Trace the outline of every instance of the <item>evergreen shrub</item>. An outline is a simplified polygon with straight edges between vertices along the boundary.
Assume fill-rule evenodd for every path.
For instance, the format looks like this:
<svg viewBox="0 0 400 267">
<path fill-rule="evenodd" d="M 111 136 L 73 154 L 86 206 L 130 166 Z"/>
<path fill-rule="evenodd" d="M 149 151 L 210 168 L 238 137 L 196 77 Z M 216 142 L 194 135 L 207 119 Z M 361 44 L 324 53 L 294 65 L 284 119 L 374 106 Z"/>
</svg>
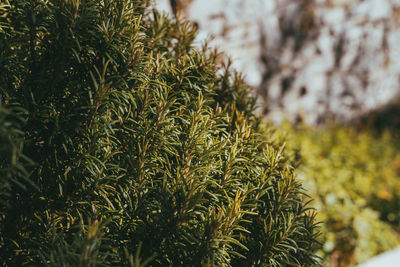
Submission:
<svg viewBox="0 0 400 267">
<path fill-rule="evenodd" d="M 318 264 L 315 256 L 317 228 L 314 211 L 307 208 L 302 187 L 294 175 L 294 169 L 285 155 L 282 143 L 273 141 L 273 132 L 254 113 L 254 100 L 239 75 L 223 64 L 216 52 L 199 52 L 191 47 L 196 29 L 186 22 L 171 20 L 149 8 L 149 3 L 143 0 L 15 0 L 0 2 L 0 119 L 1 157 L 0 265 L 5 266 L 238 266 L 306 266 Z"/>
<path fill-rule="evenodd" d="M 320 240 L 323 246 L 320 252 L 324 266 L 355 266 L 378 254 L 400 245 L 400 158 L 398 138 L 392 132 L 387 131 L 377 134 L 374 129 L 367 127 L 359 129 L 347 126 L 333 125 L 317 129 L 306 126 L 302 126 L 295 130 L 289 128 L 288 146 L 298 149 L 298 153 L 291 155 L 300 160 L 299 176 L 308 192 L 314 200 L 312 206 L 318 210 L 317 218 L 322 222 Z"/>
</svg>

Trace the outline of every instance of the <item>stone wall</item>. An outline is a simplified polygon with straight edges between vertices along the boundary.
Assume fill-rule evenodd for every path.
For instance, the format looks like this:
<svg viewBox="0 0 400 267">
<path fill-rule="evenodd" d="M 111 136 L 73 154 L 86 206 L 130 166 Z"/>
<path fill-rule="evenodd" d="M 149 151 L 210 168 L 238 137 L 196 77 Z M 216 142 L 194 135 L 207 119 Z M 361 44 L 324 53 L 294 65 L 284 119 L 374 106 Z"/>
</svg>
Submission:
<svg viewBox="0 0 400 267">
<path fill-rule="evenodd" d="M 400 93 L 400 0 L 156 0 L 158 7 L 172 13 L 171 3 L 179 10 L 178 15 L 184 16 L 197 23 L 199 30 L 198 42 L 210 37 L 210 45 L 218 47 L 234 59 L 234 67 L 245 74 L 246 79 L 266 101 L 264 112 L 273 119 L 279 121 L 284 117 L 292 121 L 302 120 L 313 124 L 320 123 L 332 118 L 348 121 L 398 100 Z"/>
</svg>

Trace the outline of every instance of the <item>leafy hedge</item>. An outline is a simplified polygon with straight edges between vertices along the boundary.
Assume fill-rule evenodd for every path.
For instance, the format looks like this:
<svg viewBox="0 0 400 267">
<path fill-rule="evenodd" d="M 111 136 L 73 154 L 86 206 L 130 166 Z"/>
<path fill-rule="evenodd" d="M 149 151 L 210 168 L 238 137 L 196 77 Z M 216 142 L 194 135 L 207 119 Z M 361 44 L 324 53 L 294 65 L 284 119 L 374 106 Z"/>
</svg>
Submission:
<svg viewBox="0 0 400 267">
<path fill-rule="evenodd" d="M 364 261 L 373 256 L 400 245 L 400 156 L 398 138 L 387 130 L 381 134 L 375 134 L 373 130 L 366 128 L 359 130 L 351 127 L 335 126 L 315 129 L 303 126 L 296 130 L 289 130 L 290 147 L 298 149 L 298 154 L 292 155 L 300 160 L 299 176 L 302 180 L 307 191 L 314 199 L 313 205 L 319 212 L 317 218 L 322 222 L 322 233 L 320 241 L 324 244 L 320 254 L 324 260 L 324 266 L 353 266 Z"/>
<path fill-rule="evenodd" d="M 316 264 L 316 225 L 314 212 L 306 207 L 302 187 L 296 179 L 290 161 L 284 156 L 282 144 L 273 142 L 270 131 L 254 114 L 254 101 L 240 75 L 219 64 L 218 54 L 211 52 L 198 52 L 190 46 L 196 34 L 192 25 L 179 21 L 173 21 L 149 9 L 147 1 L 131 0 L 36 0 L 30 1 L 16 0 L 0 4 L 3 14 L 0 18 L 0 108 L 1 168 L 0 261 L 1 266 L 41 265 L 58 266 L 233 266 L 307 266 Z"/>
</svg>

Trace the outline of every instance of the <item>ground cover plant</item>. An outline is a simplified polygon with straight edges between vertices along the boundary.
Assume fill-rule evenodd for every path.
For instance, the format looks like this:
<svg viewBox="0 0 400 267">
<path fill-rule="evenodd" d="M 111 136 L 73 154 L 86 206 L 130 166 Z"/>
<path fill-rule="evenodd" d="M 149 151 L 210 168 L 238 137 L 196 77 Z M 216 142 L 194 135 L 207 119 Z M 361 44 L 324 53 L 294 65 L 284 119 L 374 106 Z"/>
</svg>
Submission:
<svg viewBox="0 0 400 267">
<path fill-rule="evenodd" d="M 300 126 L 295 130 L 289 127 L 288 145 L 298 148 L 298 153 L 293 154 L 293 158 L 299 159 L 300 166 L 298 172 L 308 193 L 314 198 L 313 205 L 318 211 L 318 218 L 322 223 L 320 240 L 323 246 L 320 252 L 324 266 L 354 266 L 382 252 L 392 249 L 400 244 L 400 156 L 398 138 L 396 134 L 397 130 L 391 129 L 382 130 L 378 133 L 374 128 L 363 126 L 358 128 L 347 126 L 332 125 L 327 127 L 314 128 L 306 126 Z"/>
<path fill-rule="evenodd" d="M 315 255 L 317 230 L 314 211 L 307 208 L 303 190 L 285 153 L 283 143 L 272 137 L 279 135 L 254 115 L 254 101 L 240 76 L 221 63 L 217 53 L 196 51 L 191 45 L 196 31 L 189 23 L 170 20 L 149 8 L 147 1 L 131 0 L 15 0 L 0 2 L 0 265 L 5 266 L 296 266 L 311 266 L 318 263 Z"/>
</svg>

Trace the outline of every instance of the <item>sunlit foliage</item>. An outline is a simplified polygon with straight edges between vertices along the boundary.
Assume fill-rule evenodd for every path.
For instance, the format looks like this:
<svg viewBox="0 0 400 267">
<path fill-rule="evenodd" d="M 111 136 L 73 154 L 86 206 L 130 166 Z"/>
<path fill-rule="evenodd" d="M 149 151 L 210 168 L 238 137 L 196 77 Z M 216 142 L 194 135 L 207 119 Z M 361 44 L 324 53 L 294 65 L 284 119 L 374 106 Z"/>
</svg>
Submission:
<svg viewBox="0 0 400 267">
<path fill-rule="evenodd" d="M 300 127 L 296 130 L 290 129 L 288 139 L 289 145 L 298 148 L 298 153 L 292 156 L 300 160 L 299 175 L 309 193 L 314 199 L 312 206 L 318 210 L 318 219 L 322 221 L 322 229 L 321 240 L 323 247 L 320 253 L 324 260 L 324 266 L 353 266 L 400 244 L 400 156 L 398 139 L 388 131 L 377 134 L 367 127 L 359 130 L 351 127 L 335 126 L 316 128 Z"/>
</svg>

